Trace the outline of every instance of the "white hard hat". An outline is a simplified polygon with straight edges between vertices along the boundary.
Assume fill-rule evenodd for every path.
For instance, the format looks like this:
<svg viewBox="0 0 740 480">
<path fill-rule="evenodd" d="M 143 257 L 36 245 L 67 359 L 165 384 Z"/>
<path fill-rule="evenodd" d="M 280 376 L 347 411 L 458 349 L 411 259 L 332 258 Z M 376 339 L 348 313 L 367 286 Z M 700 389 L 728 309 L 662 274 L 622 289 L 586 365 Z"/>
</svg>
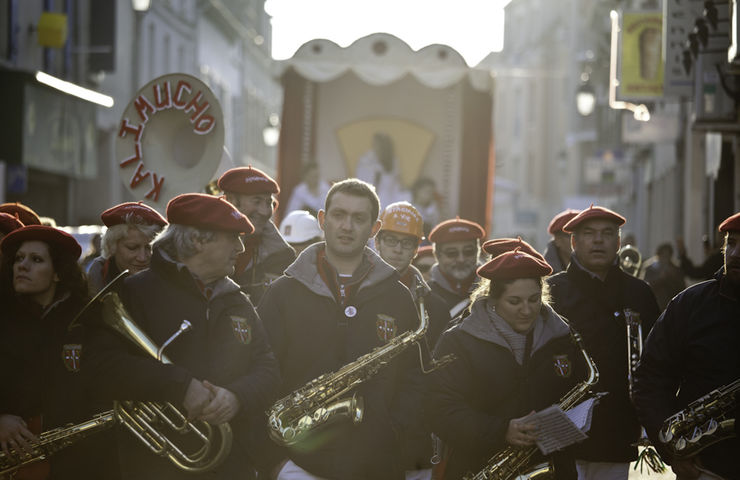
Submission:
<svg viewBox="0 0 740 480">
<path fill-rule="evenodd" d="M 303 210 L 296 210 L 289 213 L 282 221 L 280 225 L 280 232 L 284 239 L 289 243 L 302 243 L 318 237 L 323 239 L 323 233 L 319 226 L 316 218 L 307 211 Z"/>
</svg>

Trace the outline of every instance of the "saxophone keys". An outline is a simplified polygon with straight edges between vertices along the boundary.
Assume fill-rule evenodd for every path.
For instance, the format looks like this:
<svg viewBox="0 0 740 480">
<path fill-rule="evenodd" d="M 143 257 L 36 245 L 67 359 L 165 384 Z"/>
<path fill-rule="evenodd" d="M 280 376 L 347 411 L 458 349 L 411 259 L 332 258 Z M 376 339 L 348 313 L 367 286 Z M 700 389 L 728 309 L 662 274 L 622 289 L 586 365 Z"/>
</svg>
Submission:
<svg viewBox="0 0 740 480">
<path fill-rule="evenodd" d="M 714 434 L 717 430 L 719 425 L 717 421 L 713 418 L 712 418 L 705 424 L 704 433 L 706 435 L 710 435 Z"/>
<path fill-rule="evenodd" d="M 675 446 L 676 451 L 681 451 L 685 449 L 687 445 L 687 441 L 683 436 L 676 441 Z"/>
</svg>

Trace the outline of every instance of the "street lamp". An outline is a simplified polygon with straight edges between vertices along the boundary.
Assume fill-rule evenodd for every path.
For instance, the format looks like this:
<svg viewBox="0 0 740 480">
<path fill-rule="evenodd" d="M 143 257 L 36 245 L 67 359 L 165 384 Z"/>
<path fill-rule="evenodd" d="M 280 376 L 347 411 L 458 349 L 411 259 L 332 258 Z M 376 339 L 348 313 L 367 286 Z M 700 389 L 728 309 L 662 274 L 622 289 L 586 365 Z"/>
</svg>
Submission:
<svg viewBox="0 0 740 480">
<path fill-rule="evenodd" d="M 269 115 L 267 123 L 263 130 L 263 140 L 266 146 L 273 147 L 278 144 L 280 132 L 279 126 L 280 124 L 278 115 L 274 113 Z"/>
<path fill-rule="evenodd" d="M 137 12 L 145 12 L 149 10 L 151 4 L 151 0 L 131 0 L 132 6 L 133 9 Z"/>
<path fill-rule="evenodd" d="M 593 112 L 595 107 L 596 101 L 594 88 L 588 83 L 582 83 L 576 91 L 576 107 L 579 114 L 585 117 L 591 115 Z"/>
</svg>

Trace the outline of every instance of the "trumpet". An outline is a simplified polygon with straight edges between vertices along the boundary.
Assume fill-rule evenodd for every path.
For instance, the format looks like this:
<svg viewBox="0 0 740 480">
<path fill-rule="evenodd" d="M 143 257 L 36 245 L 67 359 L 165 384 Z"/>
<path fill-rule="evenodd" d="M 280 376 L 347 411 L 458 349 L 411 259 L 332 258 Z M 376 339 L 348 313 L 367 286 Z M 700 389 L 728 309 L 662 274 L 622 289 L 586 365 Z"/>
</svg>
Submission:
<svg viewBox="0 0 740 480">
<path fill-rule="evenodd" d="M 630 275 L 635 277 L 639 274 L 642 261 L 641 255 L 638 249 L 632 245 L 628 244 L 621 247 L 618 251 L 619 264 L 623 271 L 624 271 Z"/>
</svg>

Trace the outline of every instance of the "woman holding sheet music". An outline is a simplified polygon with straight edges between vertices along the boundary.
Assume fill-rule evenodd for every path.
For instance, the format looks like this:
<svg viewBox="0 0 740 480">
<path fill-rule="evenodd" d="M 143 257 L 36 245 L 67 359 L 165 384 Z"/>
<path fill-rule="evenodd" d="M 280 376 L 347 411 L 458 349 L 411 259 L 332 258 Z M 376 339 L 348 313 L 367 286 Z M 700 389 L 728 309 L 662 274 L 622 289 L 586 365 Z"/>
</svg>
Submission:
<svg viewBox="0 0 740 480">
<path fill-rule="evenodd" d="M 585 377 L 586 366 L 578 347 L 572 342 L 568 325 L 547 303 L 547 288 L 543 278 L 552 272 L 551 267 L 543 261 L 517 249 L 497 256 L 478 269 L 478 275 L 484 279 L 471 297 L 471 313 L 457 325 L 444 333 L 436 347 L 435 356 L 453 354 L 457 360 L 430 375 L 426 409 L 432 429 L 445 445 L 443 459 L 435 471 L 436 479 L 461 479 L 466 473 L 479 471 L 491 456 L 510 445 L 525 447 L 535 445 L 538 426 L 527 418 L 530 414 L 554 404 L 577 383 Z M 565 454 L 555 454 L 556 478 L 575 478 L 575 467 Z"/>
</svg>

